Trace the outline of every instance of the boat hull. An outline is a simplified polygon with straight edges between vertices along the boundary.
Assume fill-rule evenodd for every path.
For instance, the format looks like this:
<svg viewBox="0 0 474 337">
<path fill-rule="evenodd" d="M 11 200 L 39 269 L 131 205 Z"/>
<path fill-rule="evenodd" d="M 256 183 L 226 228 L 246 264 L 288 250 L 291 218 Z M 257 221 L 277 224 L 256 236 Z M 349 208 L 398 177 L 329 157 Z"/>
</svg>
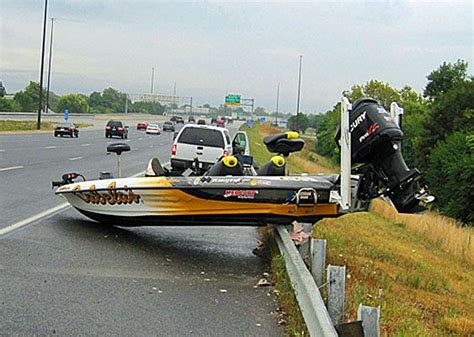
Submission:
<svg viewBox="0 0 474 337">
<path fill-rule="evenodd" d="M 156 177 L 134 178 L 89 181 L 62 186 L 55 192 L 67 199 L 70 204 L 85 216 L 97 221 L 121 226 L 208 225 L 264 225 L 268 223 L 289 223 L 294 220 L 305 221 L 315 221 L 323 217 L 338 215 L 338 204 L 329 202 L 330 191 L 334 188 L 334 176 L 248 177 L 205 177 Z M 298 202 L 300 196 L 307 190 L 314 191 L 314 201 L 307 203 Z"/>
</svg>

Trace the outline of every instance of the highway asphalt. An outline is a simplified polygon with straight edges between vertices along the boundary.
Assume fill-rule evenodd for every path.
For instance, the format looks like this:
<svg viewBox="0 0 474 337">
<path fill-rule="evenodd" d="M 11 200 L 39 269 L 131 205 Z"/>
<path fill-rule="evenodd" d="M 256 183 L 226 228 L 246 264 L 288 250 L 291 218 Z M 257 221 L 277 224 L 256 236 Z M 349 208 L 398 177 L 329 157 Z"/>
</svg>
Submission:
<svg viewBox="0 0 474 337">
<path fill-rule="evenodd" d="M 70 207 L 0 236 L 0 335 L 118 335 L 263 336 L 278 336 L 283 333 L 269 313 L 276 308 L 270 288 L 254 287 L 268 266 L 251 252 L 257 242 L 255 228 L 241 227 L 150 227 L 127 229 L 104 226 L 89 220 Z M 116 155 L 106 155 L 106 146 L 111 142 L 122 142 L 121 139 L 106 139 L 103 130 L 100 125 L 82 130 L 79 138 L 55 138 L 52 133 L 24 134 L 0 134 L 0 230 L 61 204 L 65 201 L 54 195 L 50 180 L 56 180 L 65 172 L 76 171 L 95 179 L 100 171 L 116 171 Z M 149 135 L 134 129 L 134 122 L 130 121 L 129 145 L 133 151 L 123 154 L 123 175 L 128 176 L 144 170 L 148 160 L 155 156 L 163 162 L 168 162 L 173 134 Z"/>
</svg>

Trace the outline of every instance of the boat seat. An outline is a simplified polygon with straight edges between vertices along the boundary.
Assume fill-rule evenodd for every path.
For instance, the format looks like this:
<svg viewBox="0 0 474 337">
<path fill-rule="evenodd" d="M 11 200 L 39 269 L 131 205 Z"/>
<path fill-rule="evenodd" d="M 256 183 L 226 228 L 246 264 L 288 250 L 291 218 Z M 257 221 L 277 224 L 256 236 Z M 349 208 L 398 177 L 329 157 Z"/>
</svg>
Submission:
<svg viewBox="0 0 474 337">
<path fill-rule="evenodd" d="M 107 146 L 107 152 L 112 152 L 118 154 L 116 155 L 121 155 L 122 152 L 125 152 L 130 151 L 130 147 L 128 144 L 122 143 L 115 143 Z"/>
<path fill-rule="evenodd" d="M 243 176 L 244 172 L 243 168 L 241 164 L 236 157 L 232 156 L 227 156 L 222 158 L 209 169 L 204 175 L 211 176 Z"/>
<path fill-rule="evenodd" d="M 147 168 L 145 172 L 145 176 L 161 176 L 165 175 L 165 171 L 162 166 L 160 162 L 157 158 L 152 158 L 149 162 Z"/>
<path fill-rule="evenodd" d="M 299 134 L 296 132 L 287 132 L 283 133 L 272 135 L 265 137 L 263 141 L 269 151 L 273 153 L 277 153 L 286 156 L 293 152 L 297 152 L 303 149 L 305 143 L 303 139 L 299 138 Z"/>
</svg>

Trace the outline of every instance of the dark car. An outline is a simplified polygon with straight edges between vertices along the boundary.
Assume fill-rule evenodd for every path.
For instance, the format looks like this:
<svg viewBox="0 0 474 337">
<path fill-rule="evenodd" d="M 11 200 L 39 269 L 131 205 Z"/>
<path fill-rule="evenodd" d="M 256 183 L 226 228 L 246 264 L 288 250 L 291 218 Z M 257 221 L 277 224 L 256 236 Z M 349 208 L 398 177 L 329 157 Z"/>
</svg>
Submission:
<svg viewBox="0 0 474 337">
<path fill-rule="evenodd" d="M 107 124 L 105 128 L 105 136 L 106 138 L 110 138 L 114 136 L 116 136 L 127 139 L 128 137 L 128 126 L 126 126 L 123 122 L 119 121 L 112 120 L 107 123 Z"/>
<path fill-rule="evenodd" d="M 199 125 L 206 125 L 206 121 L 202 119 L 199 119 L 197 123 Z"/>
<path fill-rule="evenodd" d="M 170 131 L 174 132 L 175 130 L 175 124 L 171 121 L 167 121 L 163 123 L 162 130 L 165 131 Z"/>
<path fill-rule="evenodd" d="M 72 122 L 62 122 L 64 123 L 59 123 L 56 127 L 54 131 L 54 135 L 55 137 L 67 135 L 71 137 L 76 137 L 76 139 L 79 135 L 79 131 L 76 127 Z"/>
<path fill-rule="evenodd" d="M 194 117 L 193 116 L 189 116 L 188 121 L 188 123 L 195 123 L 196 122 Z"/>
<path fill-rule="evenodd" d="M 184 121 L 182 117 L 178 116 L 174 116 L 170 118 L 171 123 L 172 122 L 175 122 L 177 124 L 184 124 Z"/>
</svg>

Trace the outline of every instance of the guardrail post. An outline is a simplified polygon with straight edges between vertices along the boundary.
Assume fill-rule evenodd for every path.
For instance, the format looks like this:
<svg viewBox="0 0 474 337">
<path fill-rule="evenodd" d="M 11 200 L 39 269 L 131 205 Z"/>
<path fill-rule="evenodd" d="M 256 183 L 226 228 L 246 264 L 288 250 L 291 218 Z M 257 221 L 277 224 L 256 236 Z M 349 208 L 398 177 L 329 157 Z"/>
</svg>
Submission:
<svg viewBox="0 0 474 337">
<path fill-rule="evenodd" d="M 328 291 L 328 301 L 327 305 L 329 314 L 332 320 L 333 324 L 337 324 L 341 322 L 343 318 L 344 314 L 345 288 L 345 266 L 335 266 L 329 265 L 327 273 Z"/>
<path fill-rule="evenodd" d="M 327 241 L 319 239 L 311 239 L 311 272 L 316 283 L 318 287 L 322 287 L 324 280 L 324 275 L 326 263 L 326 253 Z"/>
<path fill-rule="evenodd" d="M 376 307 L 363 306 L 361 303 L 358 308 L 358 312 L 357 317 L 358 320 L 362 321 L 363 328 L 365 337 L 380 337 L 380 306 Z"/>
<path fill-rule="evenodd" d="M 310 237 L 306 239 L 299 245 L 298 249 L 303 260 L 308 267 L 311 266 L 311 242 L 312 224 L 310 223 L 300 223 L 303 229 L 303 232 L 307 233 L 311 236 Z"/>
</svg>

